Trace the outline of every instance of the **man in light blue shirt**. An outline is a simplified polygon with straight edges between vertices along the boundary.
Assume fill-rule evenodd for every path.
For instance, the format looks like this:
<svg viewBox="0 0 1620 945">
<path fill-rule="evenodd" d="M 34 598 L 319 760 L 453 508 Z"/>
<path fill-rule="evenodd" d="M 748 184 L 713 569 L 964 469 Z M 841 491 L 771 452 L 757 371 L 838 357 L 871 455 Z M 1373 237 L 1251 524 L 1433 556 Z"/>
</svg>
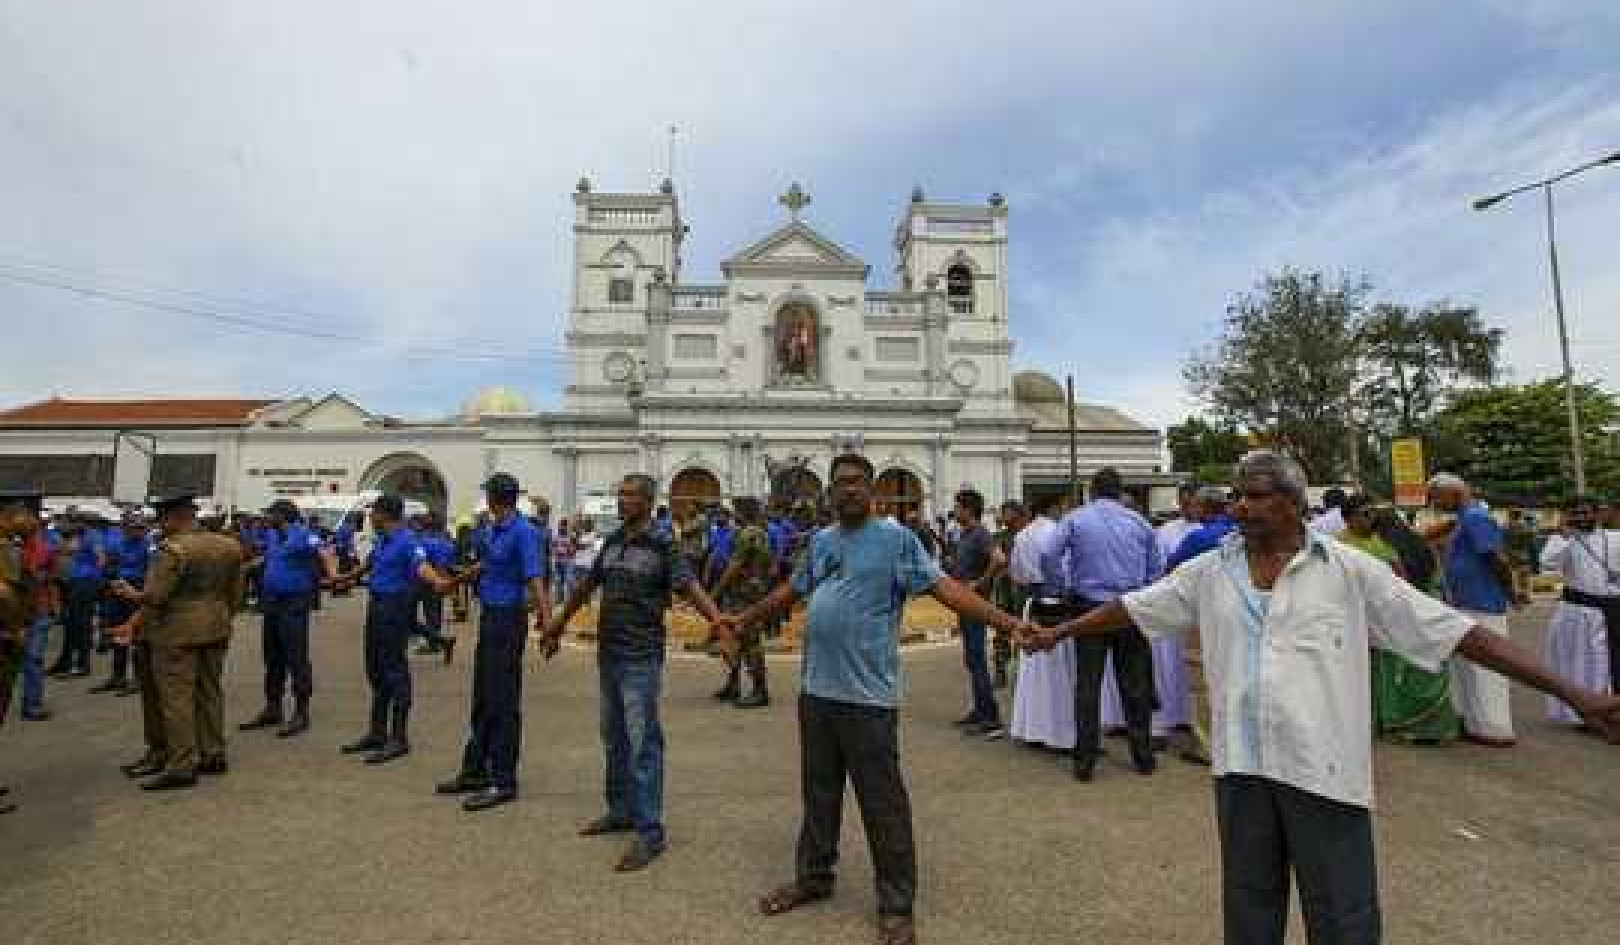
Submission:
<svg viewBox="0 0 1620 945">
<path fill-rule="evenodd" d="M 1104 467 L 1091 478 L 1090 501 L 1067 514 L 1061 522 L 1056 543 L 1065 559 L 1064 597 L 1069 616 L 1077 616 L 1155 581 L 1163 571 L 1163 556 L 1151 525 L 1138 513 L 1122 504 L 1123 482 L 1115 469 Z M 1140 774 L 1151 774 L 1156 768 L 1151 735 L 1151 718 L 1156 705 L 1150 644 L 1138 628 L 1132 627 L 1075 641 L 1076 679 L 1075 697 L 1076 741 L 1073 753 L 1074 778 L 1090 782 L 1102 751 L 1100 717 L 1101 682 L 1110 654 L 1123 708 L 1133 765 Z"/>
<path fill-rule="evenodd" d="M 897 522 L 872 516 L 875 470 L 866 458 L 850 453 L 833 460 L 830 471 L 837 523 L 814 534 L 792 577 L 763 600 L 721 622 L 721 633 L 734 638 L 739 626 L 758 625 L 805 597 L 809 600 L 805 627 L 802 691 L 799 704 L 803 821 L 798 843 L 796 880 L 767 895 L 760 904 L 765 915 L 777 915 L 832 895 L 845 781 L 854 783 L 874 863 L 881 933 L 886 941 L 912 941 L 916 870 L 909 801 L 899 766 L 897 711 L 901 690 L 898 650 L 900 624 L 907 597 L 926 592 L 965 618 L 1016 633 L 1023 625 L 940 571 L 912 531 Z"/>
</svg>

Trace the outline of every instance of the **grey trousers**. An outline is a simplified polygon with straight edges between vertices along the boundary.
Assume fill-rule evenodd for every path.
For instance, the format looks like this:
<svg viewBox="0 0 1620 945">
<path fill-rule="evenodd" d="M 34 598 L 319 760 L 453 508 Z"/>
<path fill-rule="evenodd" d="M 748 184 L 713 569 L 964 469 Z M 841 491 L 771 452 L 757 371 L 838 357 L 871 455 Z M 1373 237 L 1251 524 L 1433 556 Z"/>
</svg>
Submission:
<svg viewBox="0 0 1620 945">
<path fill-rule="evenodd" d="M 1299 882 L 1302 911 L 1311 945 L 1376 945 L 1380 940 L 1380 920 L 1371 814 L 1367 809 L 1333 801 L 1269 779 L 1245 775 L 1228 775 L 1216 778 L 1215 789 L 1222 864 L 1225 941 L 1228 945 L 1283 945 L 1290 893 L 1290 872 Z"/>
</svg>

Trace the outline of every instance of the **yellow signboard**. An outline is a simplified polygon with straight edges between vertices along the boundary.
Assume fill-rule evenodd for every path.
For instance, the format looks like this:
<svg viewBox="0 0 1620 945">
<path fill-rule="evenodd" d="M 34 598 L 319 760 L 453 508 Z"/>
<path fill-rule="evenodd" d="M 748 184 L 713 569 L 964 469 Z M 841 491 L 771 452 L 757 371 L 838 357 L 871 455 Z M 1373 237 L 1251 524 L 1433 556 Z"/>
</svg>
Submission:
<svg viewBox="0 0 1620 945">
<path fill-rule="evenodd" d="M 1405 506 L 1423 506 L 1427 501 L 1426 489 L 1427 475 L 1421 439 L 1407 438 L 1391 441 L 1391 468 L 1395 504 Z"/>
</svg>

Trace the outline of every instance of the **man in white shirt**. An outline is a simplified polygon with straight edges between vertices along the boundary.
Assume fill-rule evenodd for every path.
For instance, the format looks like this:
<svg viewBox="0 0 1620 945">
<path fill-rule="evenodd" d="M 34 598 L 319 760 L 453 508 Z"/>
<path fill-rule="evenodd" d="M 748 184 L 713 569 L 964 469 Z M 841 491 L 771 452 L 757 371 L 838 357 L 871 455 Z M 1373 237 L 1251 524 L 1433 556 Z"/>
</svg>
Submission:
<svg viewBox="0 0 1620 945">
<path fill-rule="evenodd" d="M 1559 674 L 1596 691 L 1620 692 L 1620 666 L 1615 665 L 1620 639 L 1620 532 L 1599 527 L 1600 510 L 1590 501 L 1578 499 L 1568 508 L 1566 530 L 1549 538 L 1540 556 L 1542 571 L 1562 575 L 1564 589 L 1550 620 L 1546 643 L 1546 660 Z M 1547 717 L 1553 721 L 1579 725 L 1581 718 L 1562 701 L 1549 696 L 1546 703 Z"/>
<path fill-rule="evenodd" d="M 1169 520 L 1154 530 L 1162 556 L 1167 560 L 1174 553 L 1185 537 L 1200 526 L 1200 504 L 1197 497 L 1198 487 L 1192 483 L 1183 483 L 1177 487 L 1178 516 Z"/>
<path fill-rule="evenodd" d="M 1017 741 L 1063 751 L 1072 750 L 1075 739 L 1074 706 L 1075 667 L 1072 641 L 1064 641 L 1049 652 L 1027 653 L 1021 658 L 1015 684 L 1010 734 Z M 1014 538 L 1009 570 L 1012 581 L 1029 604 L 1029 618 L 1047 625 L 1060 623 L 1063 611 L 1061 595 L 1061 561 L 1054 558 L 1058 537 L 1057 496 L 1037 496 L 1029 506 L 1035 517 Z"/>
<path fill-rule="evenodd" d="M 1433 672 L 1447 659 L 1458 655 L 1564 700 L 1609 741 L 1620 741 L 1620 699 L 1585 690 L 1553 675 L 1516 645 L 1412 587 L 1371 556 L 1303 528 L 1304 479 L 1297 466 L 1270 452 L 1247 454 L 1238 466 L 1235 515 L 1240 530 L 1216 551 L 1191 560 L 1159 581 L 1106 604 L 1054 630 L 1026 631 L 1037 648 L 1073 635 L 1103 633 L 1130 622 L 1147 632 L 1180 634 L 1199 627 L 1213 706 L 1212 748 L 1222 865 L 1225 941 L 1230 945 L 1282 945 L 1292 873 L 1300 885 L 1303 911 L 1312 945 L 1374 945 L 1381 935 L 1370 809 L 1372 802 L 1369 647 L 1388 649 Z"/>
<path fill-rule="evenodd" d="M 1342 507 L 1349 496 L 1343 488 L 1331 487 L 1324 491 L 1322 499 L 1324 511 L 1310 520 L 1310 528 L 1327 537 L 1335 537 L 1345 529 Z"/>
</svg>

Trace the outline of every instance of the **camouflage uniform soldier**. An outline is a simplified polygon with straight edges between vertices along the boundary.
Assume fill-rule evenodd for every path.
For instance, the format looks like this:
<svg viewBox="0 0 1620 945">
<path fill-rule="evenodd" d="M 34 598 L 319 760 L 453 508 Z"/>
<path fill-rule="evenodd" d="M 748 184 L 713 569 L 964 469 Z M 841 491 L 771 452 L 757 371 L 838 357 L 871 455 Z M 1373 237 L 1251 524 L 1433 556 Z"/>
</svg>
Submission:
<svg viewBox="0 0 1620 945">
<path fill-rule="evenodd" d="M 199 528 L 194 495 L 181 493 L 155 501 L 163 537 L 151 562 L 144 590 L 116 581 L 113 592 L 143 607 L 136 620 L 145 640 L 163 734 L 163 771 L 141 785 L 144 790 L 158 791 L 189 788 L 196 784 L 198 774 L 218 774 L 226 771 L 221 678 L 235 611 L 244 597 L 243 551 L 235 538 Z"/>
<path fill-rule="evenodd" d="M 772 589 L 775 563 L 758 499 L 742 496 L 733 503 L 742 525 L 737 534 L 729 564 L 716 586 L 716 595 L 723 611 L 740 612 L 766 597 Z M 733 702 L 739 708 L 755 708 L 769 705 L 763 642 L 765 627 L 762 623 L 740 627 L 737 652 L 725 655 L 728 671 L 724 687 L 714 695 L 717 699 Z M 747 668 L 753 687 L 748 697 L 742 697 L 739 684 L 740 670 Z"/>
</svg>

